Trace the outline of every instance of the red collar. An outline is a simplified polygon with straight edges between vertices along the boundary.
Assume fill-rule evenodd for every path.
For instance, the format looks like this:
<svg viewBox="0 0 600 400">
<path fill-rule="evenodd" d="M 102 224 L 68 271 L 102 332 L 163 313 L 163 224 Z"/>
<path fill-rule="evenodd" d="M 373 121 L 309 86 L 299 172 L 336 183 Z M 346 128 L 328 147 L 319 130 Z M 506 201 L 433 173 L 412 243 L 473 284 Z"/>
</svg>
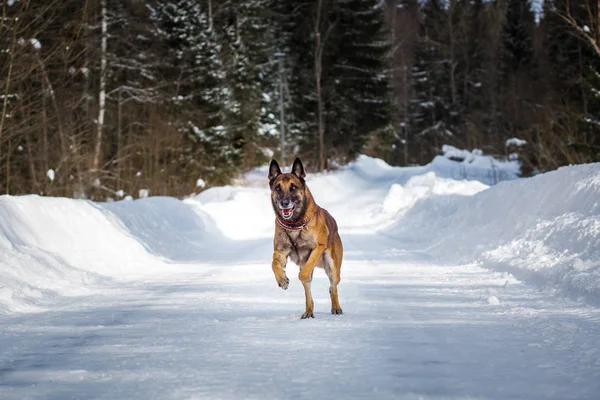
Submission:
<svg viewBox="0 0 600 400">
<path fill-rule="evenodd" d="M 300 231 L 306 228 L 309 223 L 310 223 L 314 216 L 314 213 L 313 215 L 309 220 L 305 222 L 301 220 L 302 221 L 292 222 L 288 222 L 281 219 L 280 218 L 278 214 L 276 214 L 276 220 L 279 225 L 284 229 L 292 231 Z"/>
</svg>

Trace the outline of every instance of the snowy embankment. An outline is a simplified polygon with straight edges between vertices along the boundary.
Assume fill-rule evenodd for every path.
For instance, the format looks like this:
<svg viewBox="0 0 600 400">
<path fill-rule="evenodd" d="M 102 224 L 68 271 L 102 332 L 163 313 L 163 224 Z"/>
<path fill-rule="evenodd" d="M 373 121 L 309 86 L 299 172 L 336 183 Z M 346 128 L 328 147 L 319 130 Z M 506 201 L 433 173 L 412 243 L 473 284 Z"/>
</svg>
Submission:
<svg viewBox="0 0 600 400">
<path fill-rule="evenodd" d="M 178 261 L 197 260 L 208 254 L 202 250 L 210 248 L 212 240 L 222 239 L 212 226 L 212 222 L 177 199 L 159 197 L 114 203 L 96 204 L 90 201 L 61 198 L 45 198 L 37 196 L 24 196 L 20 197 L 0 196 L 0 312 L 29 311 L 43 310 L 48 304 L 59 297 L 89 294 L 110 280 L 139 280 L 153 273 L 164 272 L 164 260 Z"/>
<path fill-rule="evenodd" d="M 419 249 L 451 263 L 479 261 L 484 266 L 512 273 L 519 279 L 530 280 L 548 288 L 559 290 L 573 297 L 582 297 L 592 301 L 600 301 L 600 163 L 567 167 L 531 178 L 501 183 L 472 197 L 456 196 L 430 196 L 418 202 L 391 226 L 384 231 L 414 250 Z"/>
<path fill-rule="evenodd" d="M 448 157 L 438 157 L 424 167 L 393 168 L 380 160 L 362 156 L 354 163 L 333 173 L 309 176 L 308 182 L 319 203 L 336 217 L 343 235 L 388 235 L 399 248 L 420 252 L 448 263 L 474 263 L 510 273 L 523 280 L 534 280 L 543 285 L 591 300 L 600 299 L 600 164 L 568 167 L 530 179 L 513 180 L 488 187 L 499 179 L 515 179 L 515 165 L 498 163 L 480 155 L 467 153 L 462 162 L 451 161 Z M 272 235 L 273 221 L 264 167 L 245 175 L 244 185 L 210 189 L 191 199 L 183 201 L 161 197 L 101 204 L 86 201 L 32 196 L 0 198 L 0 313 L 44 309 L 59 297 L 86 294 L 113 280 L 139 280 L 165 273 L 175 263 L 235 263 L 240 255 L 253 252 L 268 264 L 268 238 Z M 447 149 L 454 159 L 461 155 Z"/>
<path fill-rule="evenodd" d="M 13 197 L 3 196 L 0 199 L 0 310 L 12 311 L 34 309 L 59 296 L 83 294 L 89 286 L 99 282 L 105 276 L 123 272 L 118 270 L 126 265 L 131 269 L 132 262 L 137 263 L 136 254 L 143 250 L 139 244 L 125 235 L 114 230 L 114 223 L 94 205 L 88 202 L 57 198 L 43 198 L 36 196 Z M 128 246 L 129 252 L 122 252 L 122 246 Z"/>
</svg>

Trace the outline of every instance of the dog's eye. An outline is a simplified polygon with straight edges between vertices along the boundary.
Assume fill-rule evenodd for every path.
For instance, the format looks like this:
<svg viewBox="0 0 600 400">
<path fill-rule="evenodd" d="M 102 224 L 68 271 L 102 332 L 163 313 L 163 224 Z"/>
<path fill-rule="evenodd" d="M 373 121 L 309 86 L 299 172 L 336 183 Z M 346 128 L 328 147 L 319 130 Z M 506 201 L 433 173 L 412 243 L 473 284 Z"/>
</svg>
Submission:
<svg viewBox="0 0 600 400">
<path fill-rule="evenodd" d="M 290 192 L 292 192 L 297 188 L 293 185 L 290 185 L 290 190 L 289 188 Z"/>
<path fill-rule="evenodd" d="M 281 191 L 281 187 L 279 185 L 276 187 L 276 191 L 279 192 Z"/>
</svg>

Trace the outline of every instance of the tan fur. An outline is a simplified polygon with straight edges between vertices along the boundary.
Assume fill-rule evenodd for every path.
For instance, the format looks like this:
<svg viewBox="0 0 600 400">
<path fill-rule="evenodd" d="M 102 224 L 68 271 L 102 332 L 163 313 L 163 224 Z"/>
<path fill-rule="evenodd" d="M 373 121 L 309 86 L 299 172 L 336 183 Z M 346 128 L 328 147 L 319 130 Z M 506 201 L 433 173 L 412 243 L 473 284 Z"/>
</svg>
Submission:
<svg viewBox="0 0 600 400">
<path fill-rule="evenodd" d="M 287 289 L 289 282 L 285 269 L 288 257 L 301 268 L 298 276 L 304 287 L 305 292 L 306 308 L 302 318 L 314 318 L 314 303 L 311 293 L 311 284 L 314 268 L 319 267 L 324 269 L 330 281 L 331 313 L 337 315 L 342 314 L 342 309 L 339 303 L 337 286 L 340 281 L 340 276 L 343 253 L 343 248 L 336 221 L 327 211 L 316 204 L 310 191 L 303 180 L 293 173 L 279 174 L 272 182 L 272 200 L 277 214 L 276 202 L 281 193 L 290 194 L 290 187 L 295 187 L 295 196 L 303 206 L 298 212 L 298 220 L 308 222 L 302 230 L 296 231 L 285 229 L 279 223 L 275 222 L 274 248 L 272 266 L 276 280 L 280 287 Z M 279 186 L 279 192 L 275 189 Z"/>
</svg>

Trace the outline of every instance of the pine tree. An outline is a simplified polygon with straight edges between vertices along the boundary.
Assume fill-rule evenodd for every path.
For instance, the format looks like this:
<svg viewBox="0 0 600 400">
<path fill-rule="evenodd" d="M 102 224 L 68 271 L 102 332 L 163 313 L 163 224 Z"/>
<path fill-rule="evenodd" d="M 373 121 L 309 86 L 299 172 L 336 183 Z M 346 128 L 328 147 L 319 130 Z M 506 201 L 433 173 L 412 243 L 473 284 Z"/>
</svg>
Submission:
<svg viewBox="0 0 600 400">
<path fill-rule="evenodd" d="M 535 19 L 528 0 L 507 0 L 505 19 L 501 33 L 500 62 L 500 84 L 502 89 L 500 95 L 503 102 L 501 106 L 502 114 L 500 131 L 503 135 L 503 139 L 522 136 L 527 129 L 528 121 L 531 111 L 530 107 L 532 95 L 535 91 L 535 85 L 539 78 L 539 66 L 534 58 L 533 49 L 533 31 L 535 27 Z"/>
<path fill-rule="evenodd" d="M 314 21 L 312 19 L 315 14 L 312 0 L 291 0 L 274 4 L 274 9 L 277 20 L 276 46 L 285 56 L 286 75 L 289 98 L 286 103 L 287 129 L 289 147 L 299 147 L 304 153 L 304 160 L 308 159 L 306 149 L 317 151 L 317 120 L 316 113 L 314 65 L 314 41 L 312 34 Z M 309 163 L 317 160 L 313 157 Z"/>
<path fill-rule="evenodd" d="M 512 72 L 531 66 L 533 59 L 533 43 L 532 32 L 534 24 L 534 16 L 528 0 L 508 0 L 506 4 L 506 14 L 504 23 L 501 34 L 502 47 L 501 52 L 502 56 L 501 58 L 504 76 L 508 75 Z"/>
<path fill-rule="evenodd" d="M 249 55 L 253 66 L 254 78 L 258 78 L 258 112 L 259 110 L 256 138 L 254 142 L 254 148 L 250 155 L 255 154 L 257 163 L 273 156 L 264 152 L 262 147 L 269 148 L 276 147 L 275 143 L 280 143 L 281 128 L 279 98 L 281 88 L 283 93 L 283 102 L 285 107 L 287 97 L 286 81 L 287 75 L 285 67 L 280 71 L 280 61 L 285 61 L 285 56 L 282 52 L 281 44 L 278 40 L 278 33 L 277 20 L 273 11 L 278 0 L 255 0 L 249 1 L 239 0 L 244 8 L 242 29 L 243 35 L 246 39 Z"/>
<path fill-rule="evenodd" d="M 442 6 L 439 0 L 429 0 L 423 5 L 419 37 L 413 60 L 413 65 L 411 71 L 415 96 L 411 102 L 410 113 L 410 132 L 415 141 L 421 144 L 421 149 L 434 147 L 434 151 L 439 151 L 441 145 L 440 138 L 452 136 L 452 132 L 448 129 L 449 103 L 450 96 L 449 89 L 449 74 L 444 65 L 445 58 L 442 47 L 444 36 L 443 22 L 447 17 L 446 11 Z"/>
<path fill-rule="evenodd" d="M 384 25 L 382 3 L 378 1 L 350 0 L 340 4 L 338 24 L 339 31 L 337 49 L 331 73 L 334 81 L 330 112 L 335 115 L 328 127 L 330 131 L 328 138 L 328 145 L 342 153 L 348 159 L 353 159 L 363 148 L 369 136 L 375 133 L 385 131 L 389 126 L 391 118 L 391 93 L 388 56 L 390 51 L 390 45 Z"/>
<path fill-rule="evenodd" d="M 463 101 L 466 137 L 465 141 L 468 148 L 478 148 L 483 144 L 488 133 L 486 127 L 489 123 L 489 100 L 484 94 L 488 89 L 486 79 L 486 65 L 489 61 L 484 47 L 487 40 L 485 28 L 485 5 L 483 0 L 473 0 L 468 9 L 468 23 L 466 29 L 466 41 L 464 54 L 465 70 L 463 85 Z"/>
<path fill-rule="evenodd" d="M 368 138 L 388 125 L 390 120 L 390 95 L 388 63 L 389 44 L 384 30 L 383 9 L 382 3 L 377 1 L 359 1 L 351 0 L 342 2 L 322 1 L 320 14 L 316 10 L 317 4 L 307 0 L 295 0 L 279 5 L 278 11 L 282 28 L 282 47 L 287 53 L 290 67 L 289 82 L 292 106 L 290 111 L 291 131 L 298 139 L 300 152 L 317 165 L 319 148 L 319 97 L 316 74 L 320 76 L 320 95 L 323 106 L 324 143 L 325 159 L 345 162 L 355 157 L 363 148 Z M 316 14 L 320 15 L 319 36 L 318 40 L 315 32 Z M 317 74 L 317 60 L 322 72 Z"/>
<path fill-rule="evenodd" d="M 256 0 L 248 1 L 239 0 L 223 3 L 218 9 L 219 17 L 215 22 L 224 40 L 226 47 L 224 58 L 227 68 L 227 74 L 236 108 L 230 117 L 235 142 L 243 151 L 245 159 L 244 165 L 248 167 L 267 161 L 267 155 L 263 152 L 262 147 L 271 145 L 274 138 L 273 131 L 274 117 L 277 113 L 275 93 L 277 92 L 276 84 L 279 78 L 276 63 L 272 58 L 274 52 L 273 41 L 273 26 L 267 13 L 271 0 Z"/>
<path fill-rule="evenodd" d="M 232 174 L 241 159 L 240 144 L 234 128 L 229 125 L 231 116 L 239 112 L 239 103 L 235 101 L 232 89 L 227 79 L 227 72 L 222 59 L 223 55 L 222 42 L 208 14 L 208 10 L 197 1 L 181 0 L 175 2 L 167 1 L 159 1 L 153 11 L 153 17 L 159 27 L 158 36 L 165 41 L 172 64 L 167 66 L 171 76 L 179 74 L 179 79 L 170 98 L 170 102 L 178 116 L 179 131 L 191 140 L 192 148 L 200 144 L 202 152 L 198 155 L 198 149 L 192 151 L 186 161 L 192 164 L 199 163 L 202 176 L 210 183 L 225 183 Z"/>
<path fill-rule="evenodd" d="M 588 102 L 587 113 L 581 115 L 580 122 L 581 130 L 577 138 L 572 138 L 568 145 L 583 156 L 581 161 L 600 162 L 600 63 L 597 59 L 595 62 L 591 62 L 586 75 L 586 85 L 585 89 L 588 96 Z"/>
</svg>

